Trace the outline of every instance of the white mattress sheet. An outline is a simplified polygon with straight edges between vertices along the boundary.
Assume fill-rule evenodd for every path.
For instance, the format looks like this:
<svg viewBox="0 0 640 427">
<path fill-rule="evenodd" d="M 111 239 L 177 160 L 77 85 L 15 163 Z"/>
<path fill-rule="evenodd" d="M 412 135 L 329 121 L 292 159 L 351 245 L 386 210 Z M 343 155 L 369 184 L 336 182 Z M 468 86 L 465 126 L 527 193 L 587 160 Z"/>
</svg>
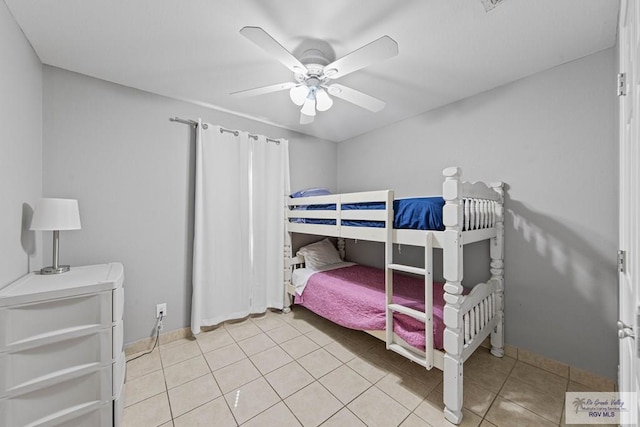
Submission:
<svg viewBox="0 0 640 427">
<path fill-rule="evenodd" d="M 317 270 L 313 270 L 308 268 L 303 268 L 295 269 L 292 274 L 292 283 L 295 288 L 295 293 L 301 296 L 307 284 L 309 278 L 314 274 L 318 272 L 328 271 L 336 269 L 356 265 L 352 262 L 341 262 L 339 263 L 331 264 L 323 267 Z"/>
</svg>

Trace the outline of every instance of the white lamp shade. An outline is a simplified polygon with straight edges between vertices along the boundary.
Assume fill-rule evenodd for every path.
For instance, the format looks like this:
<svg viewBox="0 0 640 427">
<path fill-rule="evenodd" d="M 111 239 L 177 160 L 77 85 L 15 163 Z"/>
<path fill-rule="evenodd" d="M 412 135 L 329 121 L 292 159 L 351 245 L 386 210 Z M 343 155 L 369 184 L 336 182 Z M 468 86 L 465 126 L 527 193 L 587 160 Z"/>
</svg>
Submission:
<svg viewBox="0 0 640 427">
<path fill-rule="evenodd" d="M 32 219 L 30 230 L 74 230 L 81 229 L 81 225 L 77 200 L 73 199 L 43 198 L 36 205 Z"/>
<path fill-rule="evenodd" d="M 316 102 L 314 98 L 308 97 L 305 101 L 305 102 L 301 110 L 301 113 L 307 116 L 314 116 L 316 115 L 315 106 Z"/>
<path fill-rule="evenodd" d="M 325 90 L 319 87 L 316 92 L 316 107 L 318 111 L 326 111 L 331 108 L 333 104 L 333 100 L 329 96 Z"/>
<path fill-rule="evenodd" d="M 290 98 L 296 105 L 301 106 L 304 104 L 307 97 L 309 93 L 309 89 L 306 85 L 302 84 L 291 88 L 290 93 Z"/>
</svg>

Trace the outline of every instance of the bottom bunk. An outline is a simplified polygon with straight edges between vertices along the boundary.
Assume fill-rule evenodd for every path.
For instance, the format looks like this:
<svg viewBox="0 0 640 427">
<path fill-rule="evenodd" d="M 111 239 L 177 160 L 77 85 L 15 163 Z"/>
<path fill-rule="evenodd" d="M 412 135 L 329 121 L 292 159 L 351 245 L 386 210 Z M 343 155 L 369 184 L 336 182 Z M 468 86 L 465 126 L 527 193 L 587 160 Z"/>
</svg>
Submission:
<svg viewBox="0 0 640 427">
<path fill-rule="evenodd" d="M 386 323 L 385 274 L 384 270 L 348 262 L 338 262 L 315 270 L 302 267 L 293 270 L 289 291 L 294 303 L 304 307 L 324 318 L 346 328 L 369 332 L 385 341 L 381 331 L 385 331 Z M 394 335 L 400 339 L 404 347 L 414 351 L 419 355 L 426 351 L 443 351 L 445 330 L 444 314 L 446 302 L 444 284 L 434 281 L 431 295 L 425 297 L 424 279 L 394 272 L 393 277 L 394 286 L 393 302 L 420 312 L 425 312 L 427 304 L 431 304 L 433 344 L 428 349 L 425 322 L 401 313 L 394 313 Z M 498 287 L 494 280 L 486 283 L 479 283 L 471 290 L 465 288 L 462 294 L 464 299 L 460 309 L 462 313 L 463 347 L 462 359 L 466 359 L 473 351 L 493 330 L 499 320 L 498 306 L 496 302 Z M 497 357 L 502 355 L 499 348 L 492 349 Z M 443 368 L 438 362 L 435 367 Z"/>
<path fill-rule="evenodd" d="M 384 331 L 386 323 L 385 288 L 384 270 L 351 263 L 335 264 L 324 270 L 315 272 L 305 268 L 294 270 L 292 277 L 292 283 L 296 289 L 294 302 L 331 321 L 344 327 L 366 331 Z M 394 273 L 394 302 L 421 312 L 425 312 L 425 295 L 424 280 L 420 278 Z M 394 313 L 394 332 L 408 344 L 417 349 L 424 351 L 426 346 L 425 323 L 401 313 Z M 433 305 L 433 324 L 434 348 L 443 350 L 443 333 L 445 328 L 443 319 L 444 297 L 443 283 L 434 282 L 432 295 Z"/>
<path fill-rule="evenodd" d="M 293 267 L 287 289 L 295 304 L 301 305 L 318 315 L 346 328 L 364 331 L 387 342 L 387 348 L 429 369 L 434 366 L 444 372 L 445 417 L 455 423 L 461 422 L 463 364 L 488 336 L 492 336 L 492 353 L 500 358 L 503 354 L 501 328 L 502 316 L 500 301 L 502 290 L 499 280 L 492 279 L 485 283 L 479 283 L 470 290 L 466 289 L 456 296 L 456 307 L 446 303 L 449 296 L 443 283 L 433 282 L 431 292 L 428 291 L 425 279 L 393 271 L 393 304 L 410 309 L 410 315 L 393 311 L 393 334 L 386 334 L 388 308 L 385 281 L 385 270 L 342 261 L 341 257 L 328 239 L 303 247 L 288 263 Z M 448 334 L 447 326 L 456 326 L 460 333 Z M 425 317 L 421 319 L 415 313 L 420 313 Z M 446 351 L 454 347 L 457 352 Z M 311 268 L 304 267 L 307 261 Z M 459 409 L 451 412 L 452 406 Z"/>
</svg>

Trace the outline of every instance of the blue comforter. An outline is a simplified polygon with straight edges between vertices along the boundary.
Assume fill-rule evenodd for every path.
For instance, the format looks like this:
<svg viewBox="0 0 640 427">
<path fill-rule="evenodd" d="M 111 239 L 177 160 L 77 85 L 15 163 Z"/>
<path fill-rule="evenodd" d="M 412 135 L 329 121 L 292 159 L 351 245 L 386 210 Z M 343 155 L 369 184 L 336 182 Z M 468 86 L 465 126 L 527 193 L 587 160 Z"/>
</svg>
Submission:
<svg viewBox="0 0 640 427">
<path fill-rule="evenodd" d="M 445 203 L 443 197 L 421 197 L 419 198 L 408 198 L 395 200 L 393 204 L 394 210 L 394 228 L 399 229 L 434 230 L 445 230 L 442 219 L 442 209 Z M 343 204 L 340 209 L 344 210 L 369 209 L 385 209 L 385 202 L 373 202 L 370 203 Z M 356 221 L 349 220 L 341 222 L 342 226 L 379 227 L 384 227 L 384 221 Z M 335 220 L 317 219 L 301 219 L 295 218 L 292 222 L 335 225 Z M 310 205 L 303 207 L 307 210 L 335 210 L 337 205 Z"/>
</svg>

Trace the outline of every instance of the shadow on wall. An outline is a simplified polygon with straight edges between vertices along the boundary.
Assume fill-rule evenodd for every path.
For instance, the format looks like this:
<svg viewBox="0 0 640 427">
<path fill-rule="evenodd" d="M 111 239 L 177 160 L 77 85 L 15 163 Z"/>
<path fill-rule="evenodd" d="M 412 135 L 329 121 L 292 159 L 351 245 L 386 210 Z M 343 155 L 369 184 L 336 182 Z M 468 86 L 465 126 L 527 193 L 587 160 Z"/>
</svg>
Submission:
<svg viewBox="0 0 640 427">
<path fill-rule="evenodd" d="M 602 241 L 592 229 L 580 234 L 575 227 L 530 209 L 522 202 L 510 199 L 506 192 L 505 233 L 505 283 L 507 342 L 573 365 L 614 378 L 617 364 L 617 341 L 615 331 L 615 321 L 617 314 L 617 275 L 615 261 L 615 248 L 611 248 L 612 256 L 608 258 L 606 246 L 617 239 L 617 234 L 612 240 Z M 598 246 L 605 244 L 602 251 L 595 250 Z"/>
<path fill-rule="evenodd" d="M 30 228 L 34 210 L 29 204 L 23 202 L 22 209 L 21 240 L 21 245 L 27 256 L 27 273 L 31 272 L 31 256 L 36 252 L 36 244 L 35 231 L 31 231 Z"/>
</svg>

